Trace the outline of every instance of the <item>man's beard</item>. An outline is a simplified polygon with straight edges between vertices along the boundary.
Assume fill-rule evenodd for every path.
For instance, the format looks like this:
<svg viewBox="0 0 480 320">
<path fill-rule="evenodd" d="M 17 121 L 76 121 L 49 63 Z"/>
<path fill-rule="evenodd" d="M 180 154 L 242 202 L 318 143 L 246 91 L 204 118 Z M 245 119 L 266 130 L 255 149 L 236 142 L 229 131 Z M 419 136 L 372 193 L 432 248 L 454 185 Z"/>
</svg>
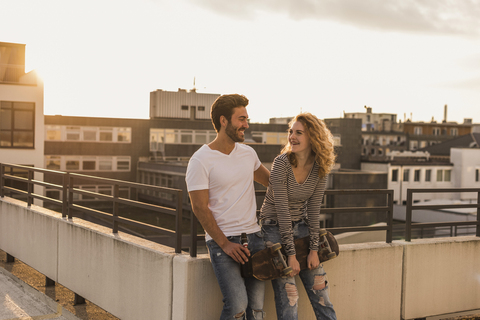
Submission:
<svg viewBox="0 0 480 320">
<path fill-rule="evenodd" d="M 229 137 L 235 142 L 242 142 L 245 140 L 244 137 L 239 136 L 238 133 L 238 128 L 233 126 L 229 121 L 226 128 L 226 133 L 228 137 Z"/>
</svg>

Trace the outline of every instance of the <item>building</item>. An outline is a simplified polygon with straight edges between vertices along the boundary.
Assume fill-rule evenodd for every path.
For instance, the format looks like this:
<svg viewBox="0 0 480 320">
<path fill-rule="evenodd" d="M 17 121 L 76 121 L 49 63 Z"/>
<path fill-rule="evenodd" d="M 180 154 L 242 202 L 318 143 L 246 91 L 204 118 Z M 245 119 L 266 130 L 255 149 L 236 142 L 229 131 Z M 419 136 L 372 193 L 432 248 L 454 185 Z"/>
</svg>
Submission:
<svg viewBox="0 0 480 320">
<path fill-rule="evenodd" d="M 361 119 L 362 123 L 361 142 L 362 146 L 361 153 L 363 159 L 383 159 L 390 151 L 404 151 L 408 149 L 407 136 L 404 132 L 403 123 L 397 123 L 397 115 L 388 113 L 373 113 L 371 107 L 365 106 L 365 113 L 344 113 L 344 118 L 349 119 Z"/>
<path fill-rule="evenodd" d="M 0 42 L 0 162 L 39 167 L 44 167 L 44 107 L 43 102 L 44 89 L 42 81 L 35 71 L 25 72 L 25 56 L 26 46 L 22 44 Z M 26 175 L 17 169 L 13 174 L 21 176 Z M 35 192 L 41 193 L 41 187 L 36 187 Z"/>
<path fill-rule="evenodd" d="M 381 113 L 373 113 L 371 107 L 365 107 L 366 113 L 345 113 L 343 118 L 351 118 L 362 119 L 362 156 L 363 160 L 380 160 L 387 157 L 390 152 L 395 151 L 413 151 L 447 141 L 461 135 L 471 133 L 477 127 L 472 124 L 472 119 L 465 119 L 463 124 L 459 124 L 455 122 L 447 122 L 447 107 L 445 104 L 444 111 L 444 119 L 440 124 L 432 118 L 432 122 L 414 122 L 410 119 L 406 119 L 403 123 L 400 120 L 397 124 L 397 118 L 395 114 Z"/>
<path fill-rule="evenodd" d="M 362 170 L 367 170 L 375 172 L 386 172 L 388 176 L 388 189 L 393 189 L 395 193 L 394 203 L 402 204 L 406 202 L 407 189 L 426 188 L 480 188 L 480 148 L 478 143 L 480 139 L 480 134 L 473 133 L 426 148 L 422 151 L 410 152 L 401 152 L 391 153 L 388 159 L 381 161 L 369 161 L 362 162 Z M 425 201 L 437 199 L 452 200 L 469 200 L 478 198 L 476 194 L 459 194 L 451 193 L 449 199 L 442 194 L 430 194 L 426 193 L 417 195 L 414 201 Z"/>
<path fill-rule="evenodd" d="M 472 123 L 468 121 L 461 124 L 454 122 L 446 122 L 438 123 L 433 120 L 430 122 L 412 122 L 408 121 L 404 123 L 404 131 L 408 138 L 408 149 L 412 151 L 441 143 L 472 132 Z"/>
</svg>

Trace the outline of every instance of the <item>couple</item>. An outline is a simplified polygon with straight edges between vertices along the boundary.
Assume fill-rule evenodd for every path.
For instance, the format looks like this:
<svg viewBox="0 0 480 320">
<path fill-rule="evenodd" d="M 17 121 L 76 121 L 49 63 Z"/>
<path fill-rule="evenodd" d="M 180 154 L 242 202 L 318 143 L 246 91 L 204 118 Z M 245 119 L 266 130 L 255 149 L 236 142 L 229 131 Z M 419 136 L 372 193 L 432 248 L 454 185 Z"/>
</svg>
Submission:
<svg viewBox="0 0 480 320">
<path fill-rule="evenodd" d="M 322 121 L 307 112 L 295 117 L 289 125 L 287 144 L 273 162 L 271 174 L 261 163 L 255 151 L 249 146 L 239 143 L 244 141 L 245 130 L 249 127 L 247 110 L 248 99 L 240 94 L 221 95 L 211 106 L 211 119 L 217 133 L 216 139 L 207 145 L 203 145 L 192 157 L 187 168 L 186 180 L 193 210 L 206 232 L 206 239 L 212 265 L 224 298 L 221 319 L 264 319 L 263 310 L 265 283 L 254 278 L 241 278 L 239 263 L 244 264 L 252 254 L 274 243 L 281 243 L 285 246 L 288 257 L 288 265 L 292 267 L 294 276 L 299 274 L 308 294 L 317 319 L 337 319 L 329 298 L 325 272 L 318 259 L 319 229 L 319 215 L 327 178 L 335 159 L 331 134 Z M 293 276 L 272 280 L 278 319 L 297 319 L 298 293 Z M 301 270 L 295 255 L 294 239 L 310 235 L 309 269 Z M 260 226 L 257 220 L 255 195 L 253 181 L 257 181 L 268 188 L 260 216 Z M 240 236 L 243 232 L 247 234 L 248 248 L 242 246 Z"/>
</svg>

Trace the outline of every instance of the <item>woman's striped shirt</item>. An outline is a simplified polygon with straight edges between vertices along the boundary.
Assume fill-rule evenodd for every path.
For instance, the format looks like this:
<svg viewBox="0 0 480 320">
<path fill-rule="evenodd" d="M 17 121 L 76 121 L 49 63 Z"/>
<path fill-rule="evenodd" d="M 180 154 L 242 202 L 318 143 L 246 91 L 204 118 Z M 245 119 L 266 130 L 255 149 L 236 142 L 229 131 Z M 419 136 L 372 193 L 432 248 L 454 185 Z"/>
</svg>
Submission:
<svg viewBox="0 0 480 320">
<path fill-rule="evenodd" d="M 326 186 L 327 178 L 320 178 L 318 174 L 319 165 L 315 162 L 306 180 L 301 184 L 297 183 L 290 163 L 287 154 L 285 153 L 276 157 L 272 166 L 269 183 L 265 199 L 260 212 L 260 220 L 272 219 L 278 222 L 282 243 L 285 247 L 287 255 L 294 255 L 295 251 L 292 227 L 292 223 L 303 219 L 307 221 L 309 226 L 310 240 L 310 250 L 318 250 L 319 240 L 320 208 Z"/>
</svg>

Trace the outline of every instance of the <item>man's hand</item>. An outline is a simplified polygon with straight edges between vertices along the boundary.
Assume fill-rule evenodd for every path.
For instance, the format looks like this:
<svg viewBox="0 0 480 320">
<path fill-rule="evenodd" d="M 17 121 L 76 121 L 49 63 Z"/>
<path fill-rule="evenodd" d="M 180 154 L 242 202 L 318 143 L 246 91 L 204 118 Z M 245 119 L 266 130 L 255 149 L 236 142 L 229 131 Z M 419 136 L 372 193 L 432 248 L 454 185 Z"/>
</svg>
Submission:
<svg viewBox="0 0 480 320">
<path fill-rule="evenodd" d="M 248 257 L 250 257 L 250 252 L 247 248 L 240 244 L 231 242 L 230 241 L 226 241 L 224 245 L 221 246 L 222 250 L 231 257 L 237 262 L 243 264 L 247 262 L 248 262 Z"/>
</svg>

